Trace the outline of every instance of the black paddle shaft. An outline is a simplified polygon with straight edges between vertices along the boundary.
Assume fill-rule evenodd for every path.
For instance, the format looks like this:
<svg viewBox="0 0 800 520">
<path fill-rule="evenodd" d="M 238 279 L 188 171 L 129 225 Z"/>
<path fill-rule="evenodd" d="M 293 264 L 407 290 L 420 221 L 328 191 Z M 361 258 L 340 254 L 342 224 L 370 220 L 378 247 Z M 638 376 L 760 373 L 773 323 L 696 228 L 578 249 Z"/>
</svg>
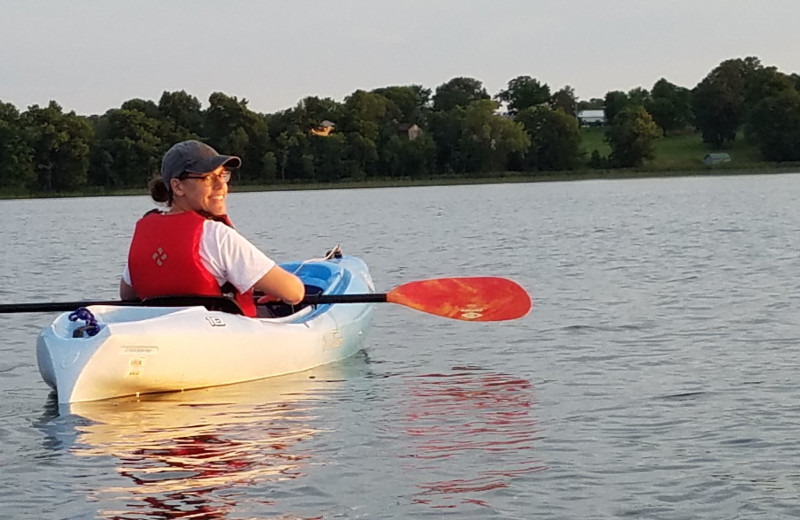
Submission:
<svg viewBox="0 0 800 520">
<path fill-rule="evenodd" d="M 106 300 L 108 301 L 86 301 L 52 302 L 9 304 L 0 304 L 0 314 L 6 313 L 67 312 L 92 305 L 133 306 L 144 306 L 143 302 L 137 301 Z M 313 294 L 304 296 L 303 303 L 315 305 L 320 304 L 353 303 L 379 303 L 387 301 L 387 293 L 366 293 L 364 294 L 345 294 L 335 295 Z M 185 303 L 181 305 L 189 305 Z"/>
<path fill-rule="evenodd" d="M 73 311 L 81 307 L 92 305 L 136 306 L 143 305 L 137 301 L 130 301 L 110 300 L 108 301 L 83 301 L 61 302 L 28 303 L 16 304 L 0 304 L 0 313 L 15 313 L 38 312 L 64 312 Z"/>
<path fill-rule="evenodd" d="M 302 301 L 308 304 L 324 304 L 347 303 L 379 303 L 387 301 L 387 293 L 367 293 L 365 294 L 336 294 L 330 295 L 318 294 L 306 295 Z"/>
</svg>

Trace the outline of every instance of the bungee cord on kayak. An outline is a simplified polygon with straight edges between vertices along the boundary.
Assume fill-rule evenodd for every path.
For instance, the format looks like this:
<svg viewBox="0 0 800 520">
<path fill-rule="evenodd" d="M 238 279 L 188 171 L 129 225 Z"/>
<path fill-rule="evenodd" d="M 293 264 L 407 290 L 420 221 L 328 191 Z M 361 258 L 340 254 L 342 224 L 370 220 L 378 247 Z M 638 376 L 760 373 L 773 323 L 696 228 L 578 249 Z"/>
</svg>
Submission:
<svg viewBox="0 0 800 520">
<path fill-rule="evenodd" d="M 85 321 L 85 325 L 76 328 L 73 332 L 73 337 L 75 338 L 84 337 L 84 334 L 90 336 L 95 336 L 100 331 L 100 327 L 94 315 L 86 307 L 81 307 L 68 315 L 68 320 L 75 323 L 77 320 L 81 320 Z"/>
<path fill-rule="evenodd" d="M 321 258 L 314 258 L 306 260 L 300 263 L 297 268 L 293 272 L 293 274 L 297 274 L 301 267 L 306 264 L 312 262 L 319 262 L 329 260 L 333 258 L 341 258 L 343 253 L 339 243 L 331 249 Z"/>
</svg>

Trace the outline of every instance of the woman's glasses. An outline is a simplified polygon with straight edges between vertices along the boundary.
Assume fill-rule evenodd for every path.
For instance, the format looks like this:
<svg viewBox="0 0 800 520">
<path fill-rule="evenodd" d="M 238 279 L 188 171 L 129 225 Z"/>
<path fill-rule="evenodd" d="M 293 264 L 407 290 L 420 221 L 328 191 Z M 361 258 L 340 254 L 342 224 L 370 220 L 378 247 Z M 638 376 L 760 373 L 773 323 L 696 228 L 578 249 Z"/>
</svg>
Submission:
<svg viewBox="0 0 800 520">
<path fill-rule="evenodd" d="M 224 183 L 228 183 L 231 179 L 232 173 L 230 170 L 224 170 L 217 174 L 213 173 L 201 174 L 192 174 L 185 172 L 178 179 L 189 179 L 200 180 L 204 184 L 208 186 L 212 185 L 216 179 Z"/>
</svg>

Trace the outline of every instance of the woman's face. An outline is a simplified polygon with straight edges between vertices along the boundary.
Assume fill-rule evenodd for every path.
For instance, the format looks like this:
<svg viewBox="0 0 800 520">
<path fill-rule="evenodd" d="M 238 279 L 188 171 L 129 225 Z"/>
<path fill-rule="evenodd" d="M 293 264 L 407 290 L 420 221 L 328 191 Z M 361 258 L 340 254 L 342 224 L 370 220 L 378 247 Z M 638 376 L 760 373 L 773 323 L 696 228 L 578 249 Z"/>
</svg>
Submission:
<svg viewBox="0 0 800 520">
<path fill-rule="evenodd" d="M 172 208 L 182 211 L 203 211 L 215 215 L 223 215 L 227 213 L 225 200 L 228 192 L 228 183 L 230 172 L 224 166 L 220 166 L 213 171 L 202 174 L 190 174 L 182 179 L 172 179 L 170 182 L 174 197 Z"/>
</svg>

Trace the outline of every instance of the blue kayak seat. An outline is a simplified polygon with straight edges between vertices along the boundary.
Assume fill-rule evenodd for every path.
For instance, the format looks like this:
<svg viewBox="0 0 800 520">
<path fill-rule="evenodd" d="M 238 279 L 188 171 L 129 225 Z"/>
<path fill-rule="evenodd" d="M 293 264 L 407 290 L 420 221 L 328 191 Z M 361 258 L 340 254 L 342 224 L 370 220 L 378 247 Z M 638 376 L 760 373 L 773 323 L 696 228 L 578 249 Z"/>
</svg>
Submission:
<svg viewBox="0 0 800 520">
<path fill-rule="evenodd" d="M 142 306 L 159 307 L 173 307 L 202 306 L 211 311 L 217 311 L 240 315 L 244 314 L 238 303 L 233 299 L 223 296 L 182 295 L 172 295 L 149 298 L 142 300 Z"/>
</svg>

